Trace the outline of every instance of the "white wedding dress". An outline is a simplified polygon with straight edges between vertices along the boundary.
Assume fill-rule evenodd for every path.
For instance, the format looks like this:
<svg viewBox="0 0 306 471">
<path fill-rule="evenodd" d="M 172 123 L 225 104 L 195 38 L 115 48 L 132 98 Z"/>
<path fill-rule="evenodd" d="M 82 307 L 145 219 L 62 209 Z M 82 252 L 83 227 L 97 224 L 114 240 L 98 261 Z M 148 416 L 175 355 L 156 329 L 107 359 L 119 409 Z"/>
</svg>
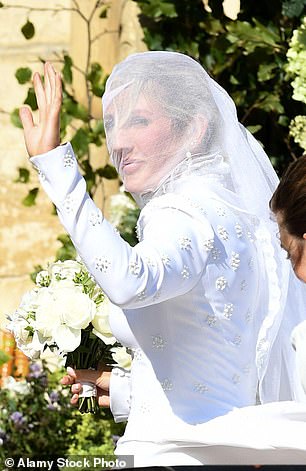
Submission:
<svg viewBox="0 0 306 471">
<path fill-rule="evenodd" d="M 142 210 L 138 224 L 139 244 L 132 248 L 119 236 L 87 194 L 85 182 L 79 173 L 71 146 L 67 143 L 46 154 L 30 159 L 39 171 L 42 186 L 56 205 L 60 219 L 71 236 L 80 256 L 114 305 L 110 320 L 115 336 L 133 351 L 133 363 L 130 375 L 115 369 L 111 381 L 111 399 L 114 415 L 120 420 L 129 415 L 125 435 L 119 440 L 116 452 L 120 455 L 135 455 L 135 466 L 215 464 L 306 464 L 306 406 L 295 368 L 289 332 L 293 326 L 283 321 L 277 338 L 273 342 L 267 333 L 273 324 L 275 312 L 279 309 L 280 293 L 269 233 L 239 207 L 239 201 L 222 186 L 222 176 L 192 177 L 180 182 L 179 190 L 152 199 Z M 265 381 L 270 381 L 278 392 L 277 402 L 257 405 L 258 395 L 266 401 L 273 400 L 265 396 Z M 278 359 L 277 376 L 269 363 L 270 355 Z M 281 361 L 285 351 L 286 362 Z"/>
</svg>

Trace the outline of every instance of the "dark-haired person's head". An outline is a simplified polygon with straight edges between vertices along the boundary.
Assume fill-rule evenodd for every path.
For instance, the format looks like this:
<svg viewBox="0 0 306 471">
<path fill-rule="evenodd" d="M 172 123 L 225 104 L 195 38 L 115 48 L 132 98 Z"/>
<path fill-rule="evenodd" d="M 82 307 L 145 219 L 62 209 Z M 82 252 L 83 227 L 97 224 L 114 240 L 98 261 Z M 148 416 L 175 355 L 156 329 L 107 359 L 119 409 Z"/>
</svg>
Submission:
<svg viewBox="0 0 306 471">
<path fill-rule="evenodd" d="M 306 154 L 290 164 L 290 165 L 283 176 L 270 202 L 270 207 L 276 217 L 279 227 L 281 244 L 282 248 L 286 251 L 291 262 L 295 273 L 299 279 L 306 282 Z"/>
</svg>

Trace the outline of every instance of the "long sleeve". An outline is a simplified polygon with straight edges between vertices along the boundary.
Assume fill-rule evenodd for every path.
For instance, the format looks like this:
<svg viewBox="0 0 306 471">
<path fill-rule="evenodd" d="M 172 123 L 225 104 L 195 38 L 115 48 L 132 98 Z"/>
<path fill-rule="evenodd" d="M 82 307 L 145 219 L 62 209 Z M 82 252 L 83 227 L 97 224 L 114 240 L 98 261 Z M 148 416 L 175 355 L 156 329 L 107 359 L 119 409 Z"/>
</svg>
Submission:
<svg viewBox="0 0 306 471">
<path fill-rule="evenodd" d="M 110 380 L 110 408 L 116 423 L 127 421 L 129 414 L 130 410 L 131 396 L 131 389 L 130 380 L 131 382 L 130 372 L 123 369 L 115 366 L 112 370 Z"/>
<path fill-rule="evenodd" d="M 45 154 L 30 159 L 38 171 L 42 186 L 56 206 L 60 220 L 70 235 L 78 252 L 97 282 L 114 304 L 127 309 L 138 308 L 166 300 L 190 291 L 196 284 L 205 269 L 208 254 L 204 243 L 215 236 L 209 223 L 199 223 L 183 211 L 167 207 L 153 211 L 147 219 L 143 232 L 143 240 L 133 247 L 124 241 L 109 222 L 104 217 L 86 191 L 86 183 L 78 170 L 78 166 L 71 145 L 67 143 Z"/>
</svg>

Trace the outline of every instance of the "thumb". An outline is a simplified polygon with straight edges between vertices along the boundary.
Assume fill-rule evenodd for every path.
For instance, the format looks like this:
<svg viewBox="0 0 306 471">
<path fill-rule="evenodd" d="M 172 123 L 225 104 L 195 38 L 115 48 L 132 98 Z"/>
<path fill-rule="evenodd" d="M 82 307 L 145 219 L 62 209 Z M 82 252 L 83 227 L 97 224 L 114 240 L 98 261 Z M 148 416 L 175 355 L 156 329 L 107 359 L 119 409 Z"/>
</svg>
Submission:
<svg viewBox="0 0 306 471">
<path fill-rule="evenodd" d="M 34 126 L 33 116 L 31 110 L 27 107 L 24 106 L 19 109 L 19 116 L 23 126 L 25 133 L 29 132 Z"/>
</svg>

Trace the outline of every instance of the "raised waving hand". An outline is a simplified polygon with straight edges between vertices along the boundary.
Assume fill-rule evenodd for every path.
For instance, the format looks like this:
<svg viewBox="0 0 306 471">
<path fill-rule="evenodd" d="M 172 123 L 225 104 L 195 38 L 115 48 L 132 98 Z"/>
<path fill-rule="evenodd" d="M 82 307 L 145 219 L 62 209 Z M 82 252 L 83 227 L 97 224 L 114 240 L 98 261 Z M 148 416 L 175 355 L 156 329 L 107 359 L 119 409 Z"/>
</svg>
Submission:
<svg viewBox="0 0 306 471">
<path fill-rule="evenodd" d="M 24 131 L 25 144 L 30 157 L 48 152 L 56 147 L 60 144 L 60 112 L 62 100 L 62 89 L 61 76 L 53 67 L 50 63 L 45 63 L 44 68 L 44 84 L 39 74 L 35 73 L 33 77 L 33 82 L 38 106 L 39 114 L 38 123 L 35 124 L 32 112 L 28 107 L 22 106 L 19 112 Z"/>
</svg>

